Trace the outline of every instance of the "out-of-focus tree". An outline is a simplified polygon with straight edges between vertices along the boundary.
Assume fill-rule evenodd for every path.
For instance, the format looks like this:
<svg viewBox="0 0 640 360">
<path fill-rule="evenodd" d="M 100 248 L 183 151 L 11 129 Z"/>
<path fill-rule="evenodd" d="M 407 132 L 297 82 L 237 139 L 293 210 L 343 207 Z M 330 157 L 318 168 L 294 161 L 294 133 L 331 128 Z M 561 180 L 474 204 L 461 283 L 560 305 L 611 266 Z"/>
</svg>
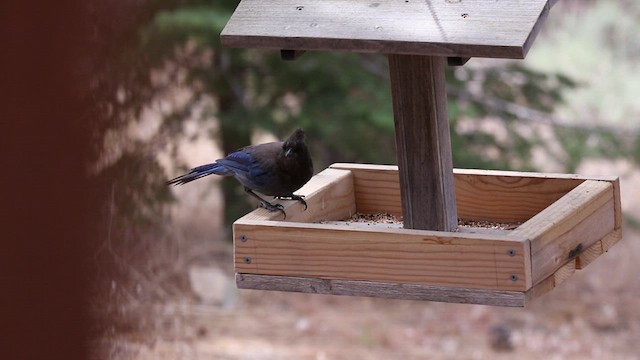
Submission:
<svg viewBox="0 0 640 360">
<path fill-rule="evenodd" d="M 212 136 L 219 140 L 225 153 L 247 145 L 254 130 L 263 129 L 283 137 L 295 127 L 305 127 L 317 170 L 335 161 L 395 163 L 392 111 L 386 57 L 378 54 L 365 54 L 310 52 L 294 62 L 284 62 L 277 51 L 226 49 L 221 47 L 219 35 L 238 1 L 171 0 L 163 1 L 150 0 L 135 6 L 128 31 L 123 31 L 123 38 L 128 45 L 117 54 L 111 53 L 102 65 L 101 87 L 109 93 L 101 109 L 121 121 L 111 122 L 124 126 L 128 120 L 136 118 L 148 102 L 182 76 L 192 91 L 189 99 L 166 114 L 160 130 L 153 140 L 134 144 L 127 149 L 128 157 L 122 157 L 106 166 L 105 171 L 135 157 L 143 159 L 132 163 L 155 163 L 154 150 L 183 130 L 182 123 L 204 96 L 213 100 L 202 116 L 202 121 L 218 120 L 220 125 Z M 599 136 L 598 147 L 618 146 L 609 134 L 589 135 L 578 130 L 548 124 L 554 131 L 549 134 L 532 118 L 548 116 L 563 99 L 563 93 L 578 85 L 562 74 L 546 74 L 529 69 L 520 63 L 503 61 L 447 69 L 447 79 L 454 165 L 460 167 L 535 170 L 534 152 L 538 150 L 550 152 L 571 170 L 585 150 L 584 136 Z M 228 223 L 250 209 L 239 187 L 232 180 L 223 182 Z M 150 180 L 149 172 L 160 171 L 159 167 L 149 166 L 146 171 L 128 173 L 130 183 L 148 184 L 144 198 L 169 199 L 170 195 L 160 180 Z M 160 84 L 151 80 L 152 71 L 161 72 L 167 80 Z M 544 146 L 550 137 L 561 144 L 556 150 Z M 161 207 L 146 206 L 153 213 L 161 212 Z M 123 206 L 132 197 L 122 197 Z M 492 126 L 484 126 L 490 118 Z"/>
</svg>

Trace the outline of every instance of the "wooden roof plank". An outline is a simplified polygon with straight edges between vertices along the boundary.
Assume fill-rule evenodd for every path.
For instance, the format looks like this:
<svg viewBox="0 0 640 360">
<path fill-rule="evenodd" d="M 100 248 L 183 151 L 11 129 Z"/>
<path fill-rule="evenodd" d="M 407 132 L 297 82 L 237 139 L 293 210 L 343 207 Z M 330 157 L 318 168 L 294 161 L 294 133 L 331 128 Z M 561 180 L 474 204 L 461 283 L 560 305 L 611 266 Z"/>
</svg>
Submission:
<svg viewBox="0 0 640 360">
<path fill-rule="evenodd" d="M 223 45 L 229 47 L 366 52 L 430 55 L 437 56 L 515 58 L 524 58 L 541 24 L 545 19 L 551 4 L 548 0 L 498 0 L 492 1 L 436 0 L 315 0 L 242 0 L 221 35 Z"/>
</svg>

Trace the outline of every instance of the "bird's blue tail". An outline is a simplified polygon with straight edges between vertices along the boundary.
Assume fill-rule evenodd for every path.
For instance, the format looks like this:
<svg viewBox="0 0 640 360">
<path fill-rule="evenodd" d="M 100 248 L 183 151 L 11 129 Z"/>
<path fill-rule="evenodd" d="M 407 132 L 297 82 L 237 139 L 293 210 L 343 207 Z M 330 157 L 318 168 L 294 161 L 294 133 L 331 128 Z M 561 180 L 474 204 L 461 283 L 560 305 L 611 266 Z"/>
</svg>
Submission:
<svg viewBox="0 0 640 360">
<path fill-rule="evenodd" d="M 233 173 L 218 163 L 212 163 L 196 167 L 190 170 L 190 172 L 181 176 L 175 178 L 168 181 L 167 184 L 172 185 L 182 185 L 200 178 L 206 176 L 213 174 L 218 175 L 229 175 Z"/>
</svg>

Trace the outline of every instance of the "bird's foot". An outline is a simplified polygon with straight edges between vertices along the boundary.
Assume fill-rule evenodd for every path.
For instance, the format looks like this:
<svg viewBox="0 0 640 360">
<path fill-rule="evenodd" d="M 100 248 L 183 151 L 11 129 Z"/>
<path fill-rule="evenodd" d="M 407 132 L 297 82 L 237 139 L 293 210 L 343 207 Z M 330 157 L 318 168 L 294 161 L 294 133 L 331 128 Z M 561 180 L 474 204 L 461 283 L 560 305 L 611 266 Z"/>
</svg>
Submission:
<svg viewBox="0 0 640 360">
<path fill-rule="evenodd" d="M 305 212 L 306 211 L 308 206 L 307 205 L 306 201 L 304 199 L 304 195 L 299 195 L 291 194 L 293 195 L 283 196 L 275 196 L 274 198 L 281 200 L 291 200 L 300 202 L 304 207 Z"/>
<path fill-rule="evenodd" d="M 285 220 L 286 218 L 286 213 L 285 213 L 283 205 L 279 204 L 272 204 L 268 202 L 264 201 L 262 201 L 260 206 L 266 209 L 271 212 L 275 212 L 278 211 L 282 212 Z"/>
</svg>

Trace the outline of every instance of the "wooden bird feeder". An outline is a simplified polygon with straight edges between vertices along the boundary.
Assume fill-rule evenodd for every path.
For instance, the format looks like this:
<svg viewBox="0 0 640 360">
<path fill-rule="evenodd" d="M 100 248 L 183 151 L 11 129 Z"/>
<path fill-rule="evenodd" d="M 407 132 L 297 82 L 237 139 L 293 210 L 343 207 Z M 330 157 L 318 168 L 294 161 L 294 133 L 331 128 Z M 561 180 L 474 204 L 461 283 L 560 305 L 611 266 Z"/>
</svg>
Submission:
<svg viewBox="0 0 640 360">
<path fill-rule="evenodd" d="M 242 0 L 220 36 L 225 47 L 279 49 L 284 60 L 294 60 L 308 50 L 384 53 L 388 56 L 396 133 L 398 166 L 335 164 L 315 176 L 299 193 L 305 195 L 309 210 L 289 201 L 285 222 L 281 214 L 259 209 L 234 222 L 235 277 L 239 288 L 398 298 L 523 307 L 528 301 L 548 291 L 599 256 L 621 238 L 621 216 L 618 178 L 588 178 L 574 175 L 452 169 L 452 163 L 444 73 L 445 65 L 462 65 L 471 57 L 524 58 L 554 1 L 522 0 L 517 3 L 456 0 L 394 0 L 390 1 L 340 0 L 313 1 L 309 0 Z M 349 222 L 354 213 L 387 213 L 402 217 L 403 225 Z M 519 224 L 508 229 L 495 229 L 459 227 L 458 219 Z"/>
</svg>

